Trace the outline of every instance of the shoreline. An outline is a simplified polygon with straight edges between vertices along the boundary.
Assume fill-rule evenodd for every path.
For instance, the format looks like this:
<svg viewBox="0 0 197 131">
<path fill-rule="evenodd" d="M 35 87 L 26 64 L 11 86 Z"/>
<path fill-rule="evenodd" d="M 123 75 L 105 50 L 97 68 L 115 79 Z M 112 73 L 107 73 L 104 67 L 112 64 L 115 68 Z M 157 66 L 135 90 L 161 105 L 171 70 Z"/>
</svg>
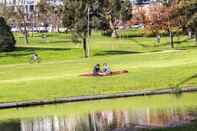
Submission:
<svg viewBox="0 0 197 131">
<path fill-rule="evenodd" d="M 185 87 L 183 88 L 172 88 L 156 89 L 146 90 L 125 92 L 121 93 L 107 94 L 91 96 L 78 96 L 61 98 L 57 98 L 49 100 L 45 99 L 38 100 L 20 101 L 16 102 L 0 103 L 0 109 L 7 109 L 14 108 L 29 107 L 47 105 L 57 104 L 68 103 L 80 102 L 87 101 L 99 100 L 110 99 L 114 99 L 128 97 L 145 96 L 157 95 L 170 94 L 179 94 L 189 92 L 197 92 L 197 87 Z"/>
</svg>

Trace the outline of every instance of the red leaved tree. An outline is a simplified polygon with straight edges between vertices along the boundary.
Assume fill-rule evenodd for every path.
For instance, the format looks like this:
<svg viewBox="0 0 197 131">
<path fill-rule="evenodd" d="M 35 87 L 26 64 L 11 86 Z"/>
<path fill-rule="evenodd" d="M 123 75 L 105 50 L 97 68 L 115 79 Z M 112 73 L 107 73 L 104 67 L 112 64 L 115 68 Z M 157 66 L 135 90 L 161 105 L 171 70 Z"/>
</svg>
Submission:
<svg viewBox="0 0 197 131">
<path fill-rule="evenodd" d="M 137 9 L 136 10 L 135 14 L 136 14 L 134 19 L 138 21 L 137 23 L 143 23 L 145 28 L 144 29 L 145 31 L 149 31 L 150 33 L 150 30 L 153 35 L 157 35 L 161 32 L 159 31 L 166 31 L 169 35 L 169 39 L 170 47 L 173 48 L 174 48 L 173 37 L 173 30 L 177 28 L 179 25 L 176 20 L 172 18 L 172 15 L 176 8 L 175 9 L 176 4 L 173 3 L 169 5 L 166 5 L 159 3 L 155 4 L 154 4 L 147 6 L 149 7 L 140 7 Z"/>
</svg>

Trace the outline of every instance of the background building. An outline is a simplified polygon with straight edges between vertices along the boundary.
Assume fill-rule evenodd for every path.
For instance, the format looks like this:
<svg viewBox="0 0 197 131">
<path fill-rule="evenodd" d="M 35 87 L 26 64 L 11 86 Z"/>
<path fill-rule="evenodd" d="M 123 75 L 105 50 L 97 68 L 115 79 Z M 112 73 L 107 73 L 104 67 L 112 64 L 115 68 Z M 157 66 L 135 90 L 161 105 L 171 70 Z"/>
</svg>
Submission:
<svg viewBox="0 0 197 131">
<path fill-rule="evenodd" d="M 32 14 L 35 9 L 36 9 L 36 7 L 40 0 L 0 0 L 0 4 L 8 7 L 15 7 L 20 6 L 21 8 L 21 5 L 24 9 L 24 12 L 27 14 Z M 56 6 L 61 5 L 63 4 L 63 0 L 46 0 L 49 4 L 54 5 L 58 5 Z"/>
<path fill-rule="evenodd" d="M 142 5 L 149 4 L 159 1 L 157 0 L 129 0 L 135 5 Z"/>
</svg>

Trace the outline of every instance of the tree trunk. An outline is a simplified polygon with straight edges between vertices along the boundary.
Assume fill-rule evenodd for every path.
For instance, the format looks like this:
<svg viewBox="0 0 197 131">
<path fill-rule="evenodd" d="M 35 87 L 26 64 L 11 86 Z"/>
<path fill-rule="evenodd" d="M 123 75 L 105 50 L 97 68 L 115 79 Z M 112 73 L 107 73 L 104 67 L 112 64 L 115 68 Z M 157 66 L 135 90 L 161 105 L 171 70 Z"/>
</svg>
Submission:
<svg viewBox="0 0 197 131">
<path fill-rule="evenodd" d="M 119 36 L 115 26 L 114 25 L 112 19 L 110 17 L 109 24 L 112 31 L 111 37 L 114 38 L 118 38 Z"/>
<path fill-rule="evenodd" d="M 91 37 L 92 33 L 92 27 L 89 27 L 89 37 Z"/>
<path fill-rule="evenodd" d="M 7 0 L 4 0 L 3 7 L 3 13 L 6 13 L 7 4 Z"/>
<path fill-rule="evenodd" d="M 23 22 L 24 26 L 24 30 L 23 34 L 24 32 L 25 44 L 29 44 L 28 38 L 28 34 L 26 21 L 26 17 L 24 15 L 23 18 Z"/>
<path fill-rule="evenodd" d="M 29 41 L 28 41 L 28 32 L 27 32 L 27 28 L 26 25 L 24 26 L 24 37 L 25 37 L 25 44 L 29 44 Z M 25 23 L 26 24 L 26 23 Z"/>
<path fill-rule="evenodd" d="M 173 36 L 173 32 L 169 31 L 170 43 L 170 47 L 173 48 L 174 48 L 174 43 Z"/>
<path fill-rule="evenodd" d="M 32 38 L 34 35 L 34 28 L 35 24 L 34 26 L 35 22 L 35 18 L 33 13 L 31 20 L 32 24 L 31 23 L 32 29 Z"/>
<path fill-rule="evenodd" d="M 116 29 L 114 29 L 111 36 L 113 38 L 118 38 L 119 36 Z"/>
<path fill-rule="evenodd" d="M 25 44 L 29 44 L 28 36 L 28 32 L 26 30 L 25 32 Z"/>
<path fill-rule="evenodd" d="M 85 58 L 88 58 L 89 57 L 89 53 L 88 49 L 87 42 L 86 38 L 83 38 L 83 44 L 84 54 Z"/>
<path fill-rule="evenodd" d="M 195 29 L 195 35 L 196 45 L 197 43 L 197 29 Z"/>
<path fill-rule="evenodd" d="M 188 38 L 191 39 L 192 39 L 192 31 L 190 30 L 187 31 L 188 35 Z"/>
</svg>

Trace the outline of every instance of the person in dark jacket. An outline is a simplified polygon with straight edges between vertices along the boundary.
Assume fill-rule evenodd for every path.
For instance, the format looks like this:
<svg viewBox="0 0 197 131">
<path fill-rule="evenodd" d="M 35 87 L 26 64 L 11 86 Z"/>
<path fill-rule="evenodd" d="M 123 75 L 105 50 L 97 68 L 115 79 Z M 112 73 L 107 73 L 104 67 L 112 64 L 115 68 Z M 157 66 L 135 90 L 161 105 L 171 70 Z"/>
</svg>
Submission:
<svg viewBox="0 0 197 131">
<path fill-rule="evenodd" d="M 99 75 L 101 73 L 100 64 L 96 64 L 94 67 L 93 71 L 93 75 Z"/>
</svg>

